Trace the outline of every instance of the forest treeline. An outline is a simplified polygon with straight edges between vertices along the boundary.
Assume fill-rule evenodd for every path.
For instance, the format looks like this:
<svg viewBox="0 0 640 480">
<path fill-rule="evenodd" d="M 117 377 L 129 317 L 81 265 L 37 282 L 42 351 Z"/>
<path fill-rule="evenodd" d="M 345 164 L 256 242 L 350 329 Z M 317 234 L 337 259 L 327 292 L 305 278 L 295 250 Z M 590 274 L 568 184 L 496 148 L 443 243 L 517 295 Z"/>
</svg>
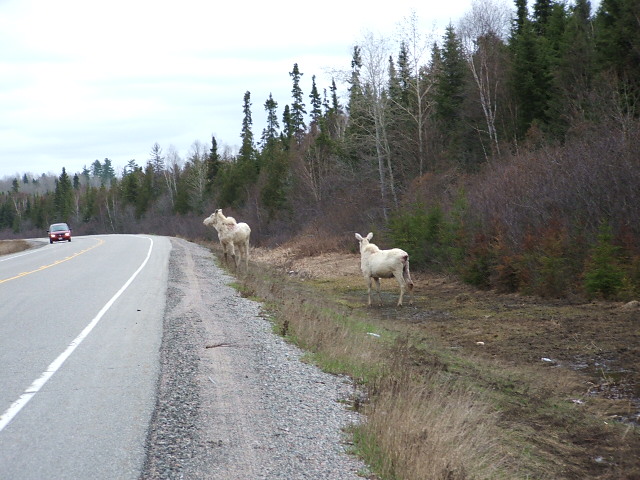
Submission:
<svg viewBox="0 0 640 480">
<path fill-rule="evenodd" d="M 198 238 L 213 236 L 201 220 L 217 207 L 251 224 L 253 245 L 273 246 L 297 238 L 309 252 L 333 249 L 355 249 L 354 232 L 375 231 L 380 246 L 398 246 L 410 251 L 413 267 L 452 272 L 480 287 L 553 296 L 576 294 L 617 299 L 629 298 L 640 294 L 640 3 L 635 0 L 603 0 L 594 13 L 588 0 L 570 2 L 539 0 L 529 7 L 525 0 L 516 0 L 514 9 L 478 0 L 456 26 L 449 24 L 443 37 L 432 41 L 413 16 L 407 20 L 398 44 L 369 33 L 353 48 L 351 65 L 337 82 L 347 88 L 340 96 L 335 81 L 320 90 L 313 75 L 311 92 L 302 92 L 299 64 L 293 64 L 291 99 L 281 110 L 271 94 L 261 106 L 266 113 L 266 126 L 257 136 L 253 131 L 251 91 L 244 93 L 241 145 L 237 153 L 219 149 L 217 139 L 194 143 L 186 158 L 155 143 L 143 165 L 132 159 L 122 172 L 115 172 L 110 159 L 98 160 L 80 172 L 7 179 L 0 183 L 0 231 L 3 238 L 41 236 L 50 222 L 68 221 L 76 234 L 107 233 L 156 233 Z"/>
</svg>

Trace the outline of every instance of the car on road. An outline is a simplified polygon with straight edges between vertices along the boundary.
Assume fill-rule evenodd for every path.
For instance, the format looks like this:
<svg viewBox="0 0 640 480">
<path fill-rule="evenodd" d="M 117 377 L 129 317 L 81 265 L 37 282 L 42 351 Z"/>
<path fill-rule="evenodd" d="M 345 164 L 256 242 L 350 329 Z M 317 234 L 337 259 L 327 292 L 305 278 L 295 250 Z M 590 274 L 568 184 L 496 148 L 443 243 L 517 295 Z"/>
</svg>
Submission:
<svg viewBox="0 0 640 480">
<path fill-rule="evenodd" d="M 50 225 L 49 230 L 47 231 L 49 238 L 50 244 L 60 241 L 66 241 L 71 242 L 71 228 L 65 223 L 56 223 Z"/>
</svg>

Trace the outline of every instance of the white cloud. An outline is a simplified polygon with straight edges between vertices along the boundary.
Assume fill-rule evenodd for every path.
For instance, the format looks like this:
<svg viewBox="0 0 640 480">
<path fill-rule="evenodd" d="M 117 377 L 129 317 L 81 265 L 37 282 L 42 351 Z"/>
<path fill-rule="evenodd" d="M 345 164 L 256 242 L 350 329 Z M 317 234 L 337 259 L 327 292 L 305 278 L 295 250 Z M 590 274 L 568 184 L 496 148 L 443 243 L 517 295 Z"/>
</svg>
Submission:
<svg viewBox="0 0 640 480">
<path fill-rule="evenodd" d="M 428 30 L 434 24 L 458 19 L 469 7 L 471 0 L 460 0 L 438 5 L 399 0 L 384 9 L 366 1 L 341 2 L 334 0 L 311 4 L 290 0 L 282 2 L 228 2 L 121 0 L 99 3 L 82 0 L 0 0 L 0 177 L 17 173 L 60 172 L 63 166 L 73 173 L 97 159 L 109 158 L 120 168 L 132 158 L 144 165 L 156 141 L 166 150 L 173 145 L 184 157 L 194 141 L 209 142 L 213 133 L 219 144 L 238 145 L 244 92 L 251 91 L 254 134 L 258 139 L 264 125 L 264 103 L 270 92 L 281 108 L 290 101 L 291 87 L 290 71 L 296 62 L 303 74 L 301 87 L 308 99 L 312 75 L 316 75 L 318 90 L 329 89 L 331 69 L 349 70 L 352 47 L 367 30 L 391 33 L 414 9 Z"/>
</svg>

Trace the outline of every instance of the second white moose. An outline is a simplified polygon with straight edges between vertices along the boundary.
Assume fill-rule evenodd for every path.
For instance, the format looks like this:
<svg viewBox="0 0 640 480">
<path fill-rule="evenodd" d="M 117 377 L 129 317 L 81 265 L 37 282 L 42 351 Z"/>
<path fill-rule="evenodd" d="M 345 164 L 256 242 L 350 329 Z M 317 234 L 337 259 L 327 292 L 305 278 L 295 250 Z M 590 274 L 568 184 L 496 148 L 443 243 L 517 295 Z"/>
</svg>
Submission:
<svg viewBox="0 0 640 480">
<path fill-rule="evenodd" d="M 386 250 L 381 250 L 377 245 L 370 243 L 374 233 L 369 233 L 366 237 L 362 237 L 359 233 L 355 233 L 355 237 L 359 241 L 359 245 L 361 256 L 361 270 L 368 284 L 368 305 L 371 306 L 371 293 L 372 279 L 375 280 L 380 305 L 382 305 L 382 300 L 380 292 L 380 278 L 388 278 L 395 277 L 399 284 L 400 288 L 400 294 L 397 306 L 402 306 L 405 287 L 409 290 L 410 299 L 409 304 L 413 304 L 413 282 L 410 275 L 409 262 L 409 257 L 408 253 L 401 249 L 397 248 Z"/>
</svg>

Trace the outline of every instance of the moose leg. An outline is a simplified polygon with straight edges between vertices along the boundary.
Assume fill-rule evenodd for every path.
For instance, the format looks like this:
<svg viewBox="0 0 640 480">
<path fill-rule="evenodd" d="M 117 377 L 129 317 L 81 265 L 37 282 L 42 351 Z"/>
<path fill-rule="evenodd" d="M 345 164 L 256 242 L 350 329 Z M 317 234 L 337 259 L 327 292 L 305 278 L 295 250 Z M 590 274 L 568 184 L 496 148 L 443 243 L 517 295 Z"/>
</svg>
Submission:
<svg viewBox="0 0 640 480">
<path fill-rule="evenodd" d="M 221 244 L 223 251 L 224 263 L 226 264 L 228 263 L 227 250 L 227 243 L 223 242 L 221 242 Z"/>
<path fill-rule="evenodd" d="M 379 305 L 382 306 L 381 290 L 380 279 L 377 277 L 373 277 L 374 280 L 376 284 L 376 288 L 379 302 Z"/>
<path fill-rule="evenodd" d="M 394 276 L 398 283 L 400 288 L 400 292 L 399 299 L 397 305 L 398 306 L 402 306 L 403 304 L 403 298 L 405 286 L 405 282 L 402 273 L 398 273 L 398 274 L 394 273 Z"/>
<path fill-rule="evenodd" d="M 370 277 L 367 278 L 368 284 L 368 306 L 371 306 L 371 294 L 372 278 Z"/>
<path fill-rule="evenodd" d="M 235 269 L 237 270 L 238 266 L 238 259 L 236 255 L 234 243 L 232 242 L 229 243 L 230 250 L 230 254 L 232 258 Z"/>
</svg>

